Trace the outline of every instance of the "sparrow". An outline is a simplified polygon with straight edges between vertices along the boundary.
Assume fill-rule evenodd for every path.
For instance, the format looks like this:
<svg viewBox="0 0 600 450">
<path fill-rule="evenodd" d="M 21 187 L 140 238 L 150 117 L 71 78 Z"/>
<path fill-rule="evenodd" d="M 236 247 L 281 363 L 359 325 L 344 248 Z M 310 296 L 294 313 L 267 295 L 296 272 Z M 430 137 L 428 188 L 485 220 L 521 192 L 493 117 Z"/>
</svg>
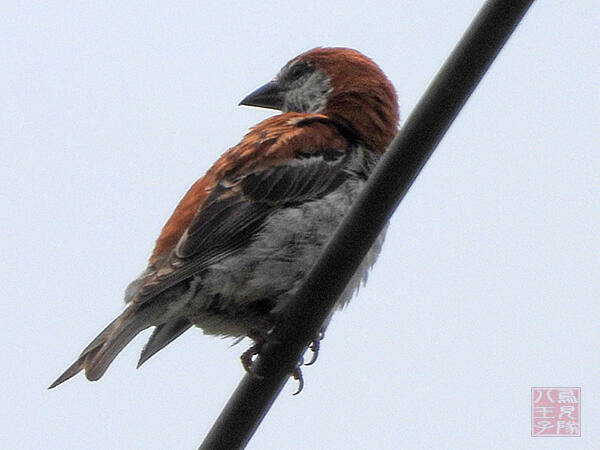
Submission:
<svg viewBox="0 0 600 450">
<path fill-rule="evenodd" d="M 352 48 L 318 48 L 303 53 L 285 64 L 274 79 L 245 97 L 239 104 L 281 111 L 250 129 L 239 144 L 227 150 L 201 178 L 193 184 L 177 206 L 159 235 L 145 271 L 126 288 L 124 311 L 84 349 L 79 357 L 49 388 L 55 387 L 83 370 L 90 381 L 98 380 L 121 350 L 140 332 L 151 327 L 155 327 L 140 356 L 138 367 L 194 325 L 206 334 L 239 339 L 250 337 L 256 343 L 241 357 L 247 370 L 274 324 L 278 314 L 308 274 L 329 239 L 359 194 L 373 169 L 397 132 L 399 115 L 396 93 L 390 81 L 372 60 Z M 380 250 L 384 236 L 382 232 L 337 303 L 338 308 L 344 306 L 366 277 Z"/>
</svg>

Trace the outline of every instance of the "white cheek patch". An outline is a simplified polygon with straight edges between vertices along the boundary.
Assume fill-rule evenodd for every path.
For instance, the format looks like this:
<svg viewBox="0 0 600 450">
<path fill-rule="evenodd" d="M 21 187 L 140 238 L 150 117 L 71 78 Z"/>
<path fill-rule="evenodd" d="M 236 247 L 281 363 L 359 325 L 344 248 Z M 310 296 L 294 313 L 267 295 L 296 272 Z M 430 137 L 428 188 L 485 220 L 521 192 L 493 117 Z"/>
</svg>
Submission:
<svg viewBox="0 0 600 450">
<path fill-rule="evenodd" d="M 288 91 L 282 110 L 286 112 L 317 113 L 321 112 L 325 108 L 327 97 L 332 92 L 331 84 L 327 76 L 321 70 L 316 70 L 307 77 L 301 85 Z"/>
</svg>

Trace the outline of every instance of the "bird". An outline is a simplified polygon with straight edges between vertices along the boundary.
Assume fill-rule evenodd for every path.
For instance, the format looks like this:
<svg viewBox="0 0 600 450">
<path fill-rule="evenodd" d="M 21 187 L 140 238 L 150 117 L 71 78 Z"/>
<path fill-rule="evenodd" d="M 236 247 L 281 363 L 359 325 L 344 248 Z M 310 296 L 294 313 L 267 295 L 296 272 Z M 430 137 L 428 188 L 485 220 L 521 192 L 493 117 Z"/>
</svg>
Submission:
<svg viewBox="0 0 600 450">
<path fill-rule="evenodd" d="M 51 389 L 83 371 L 89 381 L 98 381 L 121 350 L 138 334 L 149 327 L 154 329 L 140 356 L 137 367 L 195 325 L 206 334 L 240 340 L 249 336 L 255 344 L 241 356 L 247 370 L 271 330 L 278 314 L 296 291 L 318 258 L 327 242 L 363 188 L 374 168 L 399 129 L 399 108 L 395 89 L 378 65 L 357 50 L 340 47 L 316 47 L 288 61 L 273 79 L 244 98 L 239 104 L 280 111 L 252 127 L 238 144 L 228 149 L 186 193 L 162 229 L 144 271 L 125 290 L 125 309 L 81 353 L 77 360 L 51 384 Z M 366 277 L 382 247 L 385 229 L 365 257 L 348 286 L 336 303 L 336 310 L 344 307 Z"/>
</svg>

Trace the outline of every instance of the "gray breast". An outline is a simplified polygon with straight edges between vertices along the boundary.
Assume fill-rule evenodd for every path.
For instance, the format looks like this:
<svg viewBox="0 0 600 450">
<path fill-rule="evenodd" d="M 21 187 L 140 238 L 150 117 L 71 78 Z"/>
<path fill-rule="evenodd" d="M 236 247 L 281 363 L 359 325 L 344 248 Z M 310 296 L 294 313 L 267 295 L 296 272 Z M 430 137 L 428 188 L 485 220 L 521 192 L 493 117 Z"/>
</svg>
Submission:
<svg viewBox="0 0 600 450">
<path fill-rule="evenodd" d="M 245 320 L 234 321 L 233 315 L 241 318 L 244 314 L 244 308 L 259 300 L 270 300 L 276 305 L 272 312 L 276 313 L 294 293 L 313 266 L 325 245 L 364 186 L 366 174 L 370 173 L 378 158 L 371 152 L 358 149 L 344 169 L 355 175 L 348 178 L 339 188 L 322 198 L 279 210 L 268 218 L 263 228 L 250 245 L 236 254 L 230 256 L 212 266 L 202 275 L 201 284 L 192 303 L 196 312 L 200 312 L 216 298 L 229 312 L 232 320 L 201 315 L 195 321 L 207 334 L 243 335 L 248 324 Z M 339 307 L 344 306 L 361 283 L 366 281 L 368 271 L 373 264 L 381 248 L 384 233 L 382 233 L 366 257 L 338 302 Z"/>
</svg>

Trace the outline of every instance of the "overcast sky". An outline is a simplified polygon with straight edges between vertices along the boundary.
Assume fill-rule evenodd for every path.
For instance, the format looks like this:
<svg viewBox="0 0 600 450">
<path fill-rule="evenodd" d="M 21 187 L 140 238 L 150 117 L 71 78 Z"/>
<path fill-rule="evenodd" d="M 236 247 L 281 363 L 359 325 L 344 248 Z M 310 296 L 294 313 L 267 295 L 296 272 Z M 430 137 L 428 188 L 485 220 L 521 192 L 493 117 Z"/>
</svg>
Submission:
<svg viewBox="0 0 600 450">
<path fill-rule="evenodd" d="M 45 388 L 122 308 L 123 288 L 144 268 L 158 232 L 185 191 L 225 149 L 236 144 L 250 126 L 274 113 L 236 105 L 246 94 L 270 79 L 289 58 L 316 46 L 350 46 L 374 58 L 396 86 L 403 118 L 407 116 L 483 2 L 393 1 L 370 4 L 346 0 L 321 2 L 154 2 L 10 2 L 0 13 L 0 196 L 1 200 L 0 285 L 2 289 L 3 353 L 0 363 L 1 432 L 3 449 L 195 449 L 244 373 L 238 359 L 248 342 L 236 346 L 192 329 L 137 371 L 135 365 L 148 331 L 128 345 L 99 383 L 89 383 L 82 375 L 49 392 Z M 292 398 L 297 385 L 289 382 L 248 448 L 254 449 L 502 449 L 600 449 L 600 279 L 599 24 L 598 1 L 545 1 L 534 5 L 451 128 L 392 219 L 384 249 L 366 287 L 332 322 L 316 365 L 305 369 L 305 392 Z M 580 386 L 582 390 L 582 438 L 530 438 L 530 388 L 534 386 Z"/>
</svg>

